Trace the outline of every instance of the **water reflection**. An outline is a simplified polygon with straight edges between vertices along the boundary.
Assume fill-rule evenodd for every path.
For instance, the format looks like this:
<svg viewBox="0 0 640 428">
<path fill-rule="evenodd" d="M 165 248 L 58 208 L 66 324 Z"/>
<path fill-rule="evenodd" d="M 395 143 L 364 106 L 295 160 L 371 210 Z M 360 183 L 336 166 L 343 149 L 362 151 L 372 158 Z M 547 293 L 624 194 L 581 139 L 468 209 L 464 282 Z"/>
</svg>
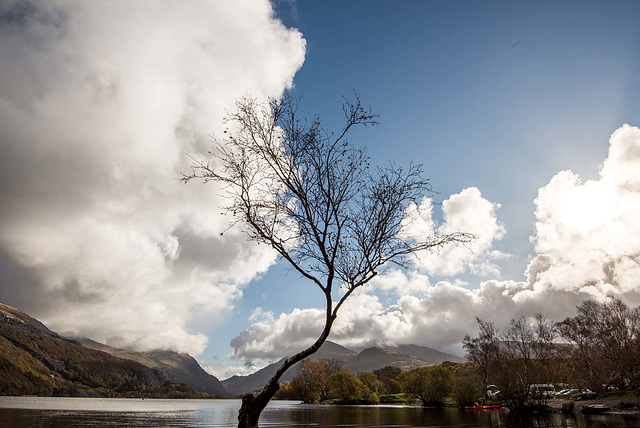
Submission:
<svg viewBox="0 0 640 428">
<path fill-rule="evenodd" d="M 0 397 L 0 428 L 17 428 L 150 427 L 232 427 L 236 425 L 239 400 L 139 400 L 13 397 Z M 426 409 L 419 407 L 379 406 L 320 406 L 302 405 L 296 402 L 272 402 L 261 417 L 261 427 L 357 427 L 361 426 L 398 427 L 484 427 L 529 428 L 548 427 L 552 428 L 617 427 L 640 426 L 640 419 L 636 416 L 602 416 L 563 415 L 559 414 L 522 416 L 502 411 L 463 411 L 456 409 Z"/>
<path fill-rule="evenodd" d="M 524 416 L 502 411 L 493 411 L 473 412 L 454 409 L 426 409 L 418 407 L 324 406 L 308 406 L 300 405 L 295 407 L 285 407 L 271 410 L 262 419 L 267 425 L 280 427 L 295 426 L 321 426 L 334 427 L 357 426 L 406 427 L 468 427 L 547 428 L 621 427 L 640 426 L 640 419 L 636 416 L 611 415 L 607 416 L 593 416 L 550 414 L 537 414 Z"/>
</svg>

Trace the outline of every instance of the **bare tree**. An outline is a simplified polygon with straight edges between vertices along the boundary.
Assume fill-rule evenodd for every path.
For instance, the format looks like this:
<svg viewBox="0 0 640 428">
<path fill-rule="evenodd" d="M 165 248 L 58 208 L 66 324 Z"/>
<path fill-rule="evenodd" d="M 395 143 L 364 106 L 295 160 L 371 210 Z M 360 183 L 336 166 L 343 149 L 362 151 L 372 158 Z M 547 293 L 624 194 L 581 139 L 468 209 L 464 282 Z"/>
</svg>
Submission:
<svg viewBox="0 0 640 428">
<path fill-rule="evenodd" d="M 552 380 L 551 363 L 554 359 L 556 347 L 553 342 L 556 337 L 555 323 L 545 319 L 541 314 L 537 314 L 533 323 L 529 323 L 524 317 L 511 320 L 511 325 L 502 338 L 499 355 L 499 359 L 502 370 L 500 370 L 499 383 L 503 396 L 509 403 L 512 408 L 523 408 L 528 401 L 532 401 L 536 404 L 545 404 L 549 397 L 547 393 L 534 387 L 535 384 L 546 384 Z"/>
<path fill-rule="evenodd" d="M 605 386 L 636 389 L 640 388 L 640 308 L 630 308 L 618 298 L 602 302 L 585 301 L 577 307 L 578 315 L 558 323 L 559 334 L 574 346 L 570 365 L 574 375 L 581 384 L 602 392 Z"/>
<path fill-rule="evenodd" d="M 549 397 L 546 391 L 539 389 L 535 384 L 546 384 L 554 379 L 557 373 L 558 348 L 554 342 L 557 334 L 554 323 L 537 314 L 534 322 L 529 322 L 523 317 L 511 320 L 509 329 L 500 336 L 494 324 L 476 317 L 481 332 L 476 339 L 467 335 L 463 340 L 463 346 L 467 351 L 467 359 L 479 365 L 486 397 L 486 385 L 490 379 L 500 388 L 500 396 L 512 409 L 523 408 L 529 402 L 540 405 L 545 404 Z"/>
<path fill-rule="evenodd" d="M 493 323 L 483 320 L 476 316 L 476 320 L 479 327 L 479 334 L 477 338 L 472 338 L 467 334 L 463 340 L 463 347 L 466 351 L 466 356 L 468 360 L 478 365 L 481 373 L 483 392 L 485 400 L 489 397 L 487 389 L 490 366 L 496 359 L 499 345 L 498 332 Z"/>
<path fill-rule="evenodd" d="M 444 235 L 434 234 L 418 240 L 403 233 L 407 208 L 431 192 L 431 185 L 421 176 L 422 166 L 413 164 L 406 169 L 392 165 L 372 169 L 365 150 L 350 145 L 344 138 L 355 125 L 375 125 L 377 116 L 364 109 L 357 94 L 353 102 L 345 101 L 343 108 L 346 124 L 335 134 L 324 129 L 318 117 L 308 120 L 297 117 L 297 102 L 288 97 L 262 104 L 249 97 L 238 99 L 235 111 L 229 114 L 226 120 L 238 127 L 233 133 L 225 130 L 226 138 L 215 140 L 214 162 L 194 161 L 192 173 L 183 177 L 185 182 L 195 178 L 221 183 L 230 202 L 225 211 L 234 216 L 235 223 L 246 223 L 248 238 L 271 247 L 301 275 L 319 287 L 325 295 L 326 315 L 324 328 L 316 341 L 308 348 L 286 359 L 259 393 L 244 395 L 239 416 L 239 427 L 256 427 L 261 412 L 279 388 L 279 379 L 289 367 L 317 351 L 327 338 L 340 308 L 353 292 L 370 281 L 390 262 L 402 265 L 406 257 L 419 251 L 435 251 L 449 243 L 469 243 L 475 236 L 461 232 Z M 344 293 L 334 302 L 332 296 L 338 286 Z"/>
</svg>

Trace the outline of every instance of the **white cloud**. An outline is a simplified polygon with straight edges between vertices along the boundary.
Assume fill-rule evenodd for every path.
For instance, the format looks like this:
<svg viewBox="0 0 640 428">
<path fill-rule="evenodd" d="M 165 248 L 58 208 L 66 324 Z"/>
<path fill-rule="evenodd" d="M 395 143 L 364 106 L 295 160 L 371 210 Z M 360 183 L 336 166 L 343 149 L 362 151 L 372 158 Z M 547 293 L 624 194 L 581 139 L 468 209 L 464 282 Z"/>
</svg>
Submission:
<svg viewBox="0 0 640 428">
<path fill-rule="evenodd" d="M 231 365 L 223 367 L 215 367 L 209 364 L 205 361 L 199 361 L 199 363 L 204 370 L 218 379 L 221 380 L 227 379 L 233 376 L 246 376 L 252 374 L 268 365 L 269 363 L 265 361 L 256 361 L 238 365 Z"/>
<path fill-rule="evenodd" d="M 329 339 L 348 347 L 357 348 L 382 344 L 403 344 L 410 343 L 441 347 L 460 341 L 463 336 L 474 328 L 473 313 L 491 314 L 492 309 L 479 290 L 472 291 L 446 282 L 440 282 L 429 288 L 423 297 L 408 295 L 398 298 L 393 305 L 385 307 L 378 296 L 361 292 L 354 295 L 345 303 L 334 325 Z M 310 345 L 319 336 L 324 324 L 324 312 L 318 309 L 295 310 L 288 314 L 282 314 L 273 322 L 256 322 L 232 341 L 233 357 L 250 361 L 261 357 L 274 360 L 301 350 Z M 504 284 L 496 284 L 491 286 L 506 288 Z M 405 277 L 405 281 L 411 281 L 410 277 Z"/>
<path fill-rule="evenodd" d="M 586 293 L 596 298 L 624 295 L 634 303 L 640 303 L 640 280 L 636 273 L 640 271 L 640 224 L 637 220 L 640 207 L 640 129 L 625 125 L 611 135 L 609 155 L 602 166 L 599 179 L 582 183 L 577 175 L 570 171 L 562 171 L 552 178 L 547 186 L 540 189 L 536 201 L 536 213 L 535 234 L 532 238 L 538 257 L 545 257 L 544 269 L 537 269 L 534 293 L 541 293 L 543 289 Z"/>
<path fill-rule="evenodd" d="M 587 299 L 617 296 L 634 306 L 640 304 L 640 224 L 637 220 L 640 209 L 640 129 L 625 125 L 611 135 L 609 156 L 603 164 L 599 179 L 582 183 L 577 175 L 568 170 L 560 172 L 541 188 L 535 201 L 535 234 L 531 237 L 536 252 L 525 272 L 527 281 L 487 280 L 471 291 L 464 283 L 444 281 L 431 285 L 426 274 L 456 275 L 467 270 L 482 272 L 492 271 L 493 243 L 504 235 L 504 228 L 495 217 L 496 205 L 484 200 L 477 189 L 467 189 L 443 202 L 444 224 L 438 229 L 445 232 L 459 230 L 472 231 L 482 236 L 472 254 L 462 253 L 456 247 L 444 251 L 438 256 L 422 257 L 415 271 L 390 270 L 351 298 L 341 311 L 329 339 L 348 346 L 365 346 L 377 343 L 413 343 L 441 348 L 459 343 L 463 336 L 476 330 L 475 316 L 495 322 L 500 329 L 506 327 L 510 319 L 522 315 L 529 317 L 539 313 L 557 321 L 573 315 L 576 305 Z M 308 309 L 280 315 L 274 323 L 264 322 L 257 328 L 253 325 L 231 343 L 237 358 L 278 357 L 308 345 L 319 335 L 323 318 L 320 310 Z M 425 201 L 420 219 L 411 225 L 411 233 L 432 230 L 434 225 L 431 202 Z M 378 291 L 397 294 L 392 305 L 385 305 L 378 296 L 369 293 Z M 296 347 L 279 348 L 274 345 L 288 342 L 294 336 Z M 283 326 L 296 325 L 293 336 Z"/>
<path fill-rule="evenodd" d="M 385 293 L 398 296 L 410 294 L 413 295 L 423 295 L 432 287 L 428 276 L 415 270 L 405 271 L 398 269 L 390 269 L 382 275 L 378 275 L 369 283 L 365 285 L 366 291 L 370 293 L 376 290 L 379 290 Z"/>
<path fill-rule="evenodd" d="M 283 356 L 304 348 L 309 345 L 309 338 L 317 338 L 324 325 L 325 313 L 322 309 L 294 309 L 290 314 L 281 314 L 278 318 L 269 317 L 254 323 L 231 341 L 232 353 L 232 358 L 250 361 L 262 359 L 268 359 L 275 360 Z"/>
<path fill-rule="evenodd" d="M 259 98 L 280 95 L 304 61 L 305 43 L 299 31 L 287 29 L 275 19 L 268 0 L 227 2 L 183 1 L 90 2 L 61 0 L 44 2 L 6 1 L 0 5 L 0 54 L 4 61 L 0 71 L 0 187 L 3 202 L 0 211 L 0 265 L 6 273 L 0 281 L 2 296 L 63 333 L 81 334 L 118 346 L 131 346 L 142 349 L 169 347 L 197 354 L 203 350 L 207 337 L 187 328 L 192 315 L 219 316 L 242 294 L 241 286 L 275 261 L 273 252 L 248 243 L 239 231 L 218 235 L 225 228 L 218 211 L 221 204 L 214 185 L 182 184 L 175 178 L 188 169 L 187 153 L 201 157 L 209 149 L 209 133 L 222 130 L 221 119 L 236 98 L 248 92 Z"/>
<path fill-rule="evenodd" d="M 499 274 L 499 269 L 493 261 L 508 258 L 508 254 L 492 249 L 494 242 L 502 239 L 506 233 L 504 225 L 498 221 L 496 211 L 501 205 L 489 201 L 482 197 L 481 193 L 475 186 L 463 190 L 459 193 L 451 196 L 441 204 L 444 218 L 443 223 L 437 228 L 432 217 L 433 213 L 433 207 L 431 199 L 425 198 L 418 210 L 419 218 L 405 227 L 405 233 L 416 238 L 427 236 L 435 230 L 439 233 L 444 234 L 456 232 L 464 232 L 476 234 L 478 238 L 467 246 L 447 246 L 436 254 L 425 252 L 419 253 L 416 267 L 422 272 L 431 275 L 451 276 L 468 272 L 483 276 Z"/>
</svg>

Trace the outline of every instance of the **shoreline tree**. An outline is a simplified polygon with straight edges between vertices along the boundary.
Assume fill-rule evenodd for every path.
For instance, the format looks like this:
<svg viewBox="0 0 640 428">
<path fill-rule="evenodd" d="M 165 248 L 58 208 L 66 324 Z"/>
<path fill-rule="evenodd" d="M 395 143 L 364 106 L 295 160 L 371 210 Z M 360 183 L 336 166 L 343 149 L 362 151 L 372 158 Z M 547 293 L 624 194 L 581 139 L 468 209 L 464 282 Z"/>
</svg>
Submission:
<svg viewBox="0 0 640 428">
<path fill-rule="evenodd" d="M 544 391 L 535 386 L 555 381 L 558 373 L 559 347 L 554 341 L 557 335 L 557 330 L 554 323 L 546 319 L 540 314 L 536 314 L 535 319 L 531 321 L 522 316 L 511 320 L 509 329 L 499 336 L 493 323 L 475 317 L 479 327 L 479 334 L 477 338 L 472 338 L 467 334 L 463 340 L 467 358 L 476 365 L 481 376 L 484 398 L 488 399 L 487 386 L 490 380 L 500 389 L 500 398 L 511 410 L 524 409 L 528 404 L 545 405 L 549 397 Z"/>
<path fill-rule="evenodd" d="M 260 392 L 243 396 L 238 426 L 242 428 L 257 427 L 260 414 L 279 388 L 279 380 L 288 368 L 317 351 L 328 337 L 339 310 L 354 291 L 368 283 L 390 262 L 404 267 L 406 257 L 420 251 L 435 251 L 448 244 L 465 244 L 475 238 L 472 234 L 460 232 L 443 235 L 434 234 L 418 240 L 403 233 L 408 208 L 419 205 L 421 198 L 433 192 L 429 180 L 422 178 L 422 165 L 412 164 L 406 169 L 392 165 L 371 169 L 366 150 L 352 146 L 346 140 L 346 135 L 355 126 L 377 125 L 377 116 L 364 108 L 357 94 L 353 102 L 344 99 L 345 126 L 335 134 L 325 130 L 317 116 L 310 121 L 297 117 L 297 101 L 288 96 L 261 104 L 247 96 L 236 101 L 236 110 L 226 116 L 226 122 L 236 126 L 233 134 L 226 129 L 224 139 L 214 139 L 213 163 L 194 159 L 191 173 L 182 177 L 184 183 L 193 179 L 218 182 L 230 203 L 224 210 L 234 218 L 232 224 L 244 223 L 247 238 L 269 246 L 296 271 L 318 287 L 324 293 L 326 309 L 325 325 L 317 340 L 308 348 L 286 359 Z"/>
<path fill-rule="evenodd" d="M 484 399 L 488 400 L 488 381 L 491 365 L 497 357 L 499 346 L 498 331 L 493 323 L 483 320 L 476 316 L 475 318 L 479 328 L 479 334 L 477 338 L 472 338 L 467 334 L 463 339 L 463 347 L 466 352 L 466 358 L 470 361 L 478 365 L 481 375 L 483 395 Z"/>
<path fill-rule="evenodd" d="M 502 335 L 497 363 L 498 367 L 495 374 L 496 384 L 500 389 L 501 397 L 511 409 L 524 409 L 530 401 L 535 405 L 545 405 L 549 398 L 544 392 L 537 389 L 535 385 L 546 384 L 553 380 L 551 370 L 557 347 L 555 345 L 556 331 L 554 323 L 547 320 L 540 314 L 536 314 L 534 321 L 530 323 L 524 316 L 511 320 L 509 329 Z"/>
<path fill-rule="evenodd" d="M 404 372 L 402 376 L 403 392 L 416 395 L 422 402 L 422 406 L 442 407 L 445 399 L 451 393 L 452 385 L 452 373 L 450 369 L 441 365 L 426 367 L 420 367 Z"/>
<path fill-rule="evenodd" d="M 605 392 L 609 386 L 623 390 L 627 389 L 640 390 L 640 307 L 631 308 L 617 297 L 608 301 L 600 302 L 588 300 L 581 303 L 577 308 L 578 315 L 570 317 L 557 324 L 560 335 L 572 345 L 571 356 L 569 365 L 575 381 L 600 393 Z"/>
<path fill-rule="evenodd" d="M 319 403 L 329 398 L 329 378 L 334 374 L 344 370 L 346 364 L 340 360 L 332 359 L 321 359 L 313 362 L 308 356 L 297 365 L 297 373 L 291 384 L 293 392 L 297 395 L 296 398 L 301 400 L 305 403 Z"/>
</svg>

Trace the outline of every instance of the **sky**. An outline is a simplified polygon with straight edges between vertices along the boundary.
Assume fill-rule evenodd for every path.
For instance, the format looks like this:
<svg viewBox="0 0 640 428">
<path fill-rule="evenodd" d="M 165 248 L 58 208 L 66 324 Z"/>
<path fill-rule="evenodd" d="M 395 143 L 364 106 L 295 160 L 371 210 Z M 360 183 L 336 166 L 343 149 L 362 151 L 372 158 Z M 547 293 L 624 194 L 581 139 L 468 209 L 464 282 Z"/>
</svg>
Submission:
<svg viewBox="0 0 640 428">
<path fill-rule="evenodd" d="M 380 126 L 354 130 L 349 141 L 368 150 L 374 164 L 421 162 L 437 194 L 422 201 L 425 214 L 414 232 L 464 230 L 479 235 L 471 250 L 450 246 L 436 256 L 423 255 L 403 271 L 393 267 L 352 297 L 341 312 L 330 339 L 355 349 L 376 345 L 412 343 L 461 354 L 460 339 L 475 332 L 475 315 L 504 327 L 512 317 L 542 314 L 557 321 L 571 315 L 582 300 L 618 297 L 634 307 L 640 304 L 640 84 L 640 4 L 635 1 L 429 1 L 233 1 L 94 2 L 57 0 L 45 2 L 0 0 L 0 300 L 27 312 L 62 334 L 87 336 L 110 345 L 142 350 L 165 348 L 191 353 L 218 378 L 247 373 L 311 344 L 322 328 L 322 293 L 291 271 L 270 250 L 247 241 L 239 227 L 226 232 L 220 192 L 213 183 L 181 183 L 177 178 L 190 167 L 190 156 L 206 158 L 211 136 L 223 133 L 225 112 L 245 93 L 263 100 L 289 91 L 302 97 L 301 109 L 307 115 L 319 114 L 327 128 L 340 128 L 342 97 L 357 93 L 379 116 Z"/>
</svg>

